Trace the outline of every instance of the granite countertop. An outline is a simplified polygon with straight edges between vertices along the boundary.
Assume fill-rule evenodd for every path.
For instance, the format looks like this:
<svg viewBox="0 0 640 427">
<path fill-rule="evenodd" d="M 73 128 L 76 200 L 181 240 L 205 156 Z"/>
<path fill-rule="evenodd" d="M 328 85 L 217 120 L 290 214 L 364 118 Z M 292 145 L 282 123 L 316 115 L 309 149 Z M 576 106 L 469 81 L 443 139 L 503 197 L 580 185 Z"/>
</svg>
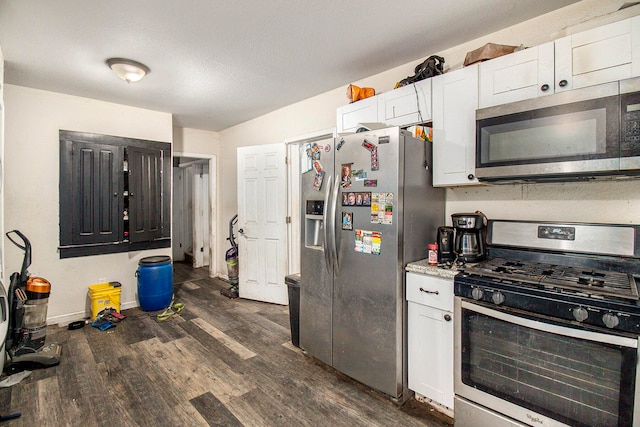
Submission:
<svg viewBox="0 0 640 427">
<path fill-rule="evenodd" d="M 459 267 L 446 268 L 442 268 L 428 263 L 428 259 L 423 259 L 418 261 L 412 262 L 407 264 L 405 271 L 410 272 L 441 277 L 446 278 L 453 278 L 459 271 Z"/>
</svg>

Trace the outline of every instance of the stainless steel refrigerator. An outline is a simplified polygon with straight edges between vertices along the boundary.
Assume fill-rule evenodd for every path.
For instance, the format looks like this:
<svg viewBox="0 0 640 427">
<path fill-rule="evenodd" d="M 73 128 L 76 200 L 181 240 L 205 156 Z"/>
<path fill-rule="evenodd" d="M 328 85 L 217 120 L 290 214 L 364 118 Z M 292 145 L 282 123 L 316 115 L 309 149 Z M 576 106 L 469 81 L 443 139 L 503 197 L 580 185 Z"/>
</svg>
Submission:
<svg viewBox="0 0 640 427">
<path fill-rule="evenodd" d="M 411 133 L 396 127 L 311 142 L 302 147 L 302 160 L 308 170 L 301 174 L 301 238 L 300 345 L 306 352 L 354 379 L 386 394 L 399 404 L 407 400 L 406 312 L 404 268 L 408 262 L 426 258 L 428 243 L 436 241 L 437 227 L 444 224 L 444 189 L 432 188 L 431 169 L 431 144 L 411 137 Z"/>
</svg>

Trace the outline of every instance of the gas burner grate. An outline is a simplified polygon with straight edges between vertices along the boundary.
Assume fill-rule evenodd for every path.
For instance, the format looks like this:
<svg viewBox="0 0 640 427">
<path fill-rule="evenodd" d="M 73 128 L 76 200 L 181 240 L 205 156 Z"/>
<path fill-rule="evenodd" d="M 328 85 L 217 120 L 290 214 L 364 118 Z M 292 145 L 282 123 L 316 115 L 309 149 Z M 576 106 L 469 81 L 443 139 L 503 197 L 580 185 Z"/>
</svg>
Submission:
<svg viewBox="0 0 640 427">
<path fill-rule="evenodd" d="M 560 292 L 578 293 L 600 298 L 608 296 L 633 300 L 640 300 L 635 279 L 630 274 L 619 272 L 594 270 L 576 267 L 521 261 L 516 261 L 499 258 L 493 258 L 467 268 L 465 273 L 505 281 L 533 285 L 547 289 L 554 289 Z"/>
</svg>

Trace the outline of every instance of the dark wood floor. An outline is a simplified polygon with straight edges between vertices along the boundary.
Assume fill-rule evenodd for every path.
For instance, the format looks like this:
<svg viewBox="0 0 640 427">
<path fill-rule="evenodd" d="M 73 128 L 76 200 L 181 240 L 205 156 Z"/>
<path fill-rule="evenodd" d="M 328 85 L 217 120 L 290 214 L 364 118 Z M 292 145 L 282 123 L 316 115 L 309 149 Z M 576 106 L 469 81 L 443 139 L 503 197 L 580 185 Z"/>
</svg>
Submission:
<svg viewBox="0 0 640 427">
<path fill-rule="evenodd" d="M 60 342 L 64 346 L 60 366 L 32 372 L 31 376 L 13 387 L 0 389 L 0 416 L 21 411 L 21 418 L 2 423 L 3 427 L 32 426 L 226 426 L 445 426 L 453 423 L 428 406 L 411 400 L 400 409 L 383 397 L 308 356 L 290 343 L 288 307 L 239 299 L 231 300 L 218 293 L 227 284 L 219 279 L 208 278 L 206 269 L 193 270 L 176 262 L 174 280 L 176 300 L 186 304 L 183 312 L 167 321 L 158 323 L 155 312 L 144 312 L 138 309 L 125 310 L 126 319 L 111 330 L 103 331 L 88 326 L 72 332 L 63 327 L 48 327 L 47 342 Z"/>
</svg>

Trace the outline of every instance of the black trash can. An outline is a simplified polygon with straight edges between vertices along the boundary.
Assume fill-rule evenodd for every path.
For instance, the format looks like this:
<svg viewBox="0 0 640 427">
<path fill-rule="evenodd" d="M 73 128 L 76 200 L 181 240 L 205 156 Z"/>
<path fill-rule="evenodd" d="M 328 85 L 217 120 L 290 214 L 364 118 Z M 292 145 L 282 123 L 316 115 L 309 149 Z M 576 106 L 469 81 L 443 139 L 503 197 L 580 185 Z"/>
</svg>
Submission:
<svg viewBox="0 0 640 427">
<path fill-rule="evenodd" d="M 300 274 L 295 274 L 291 275 L 285 276 L 285 282 L 288 288 L 289 308 L 290 319 L 291 341 L 297 347 L 299 347 L 299 326 L 300 304 Z"/>
</svg>

